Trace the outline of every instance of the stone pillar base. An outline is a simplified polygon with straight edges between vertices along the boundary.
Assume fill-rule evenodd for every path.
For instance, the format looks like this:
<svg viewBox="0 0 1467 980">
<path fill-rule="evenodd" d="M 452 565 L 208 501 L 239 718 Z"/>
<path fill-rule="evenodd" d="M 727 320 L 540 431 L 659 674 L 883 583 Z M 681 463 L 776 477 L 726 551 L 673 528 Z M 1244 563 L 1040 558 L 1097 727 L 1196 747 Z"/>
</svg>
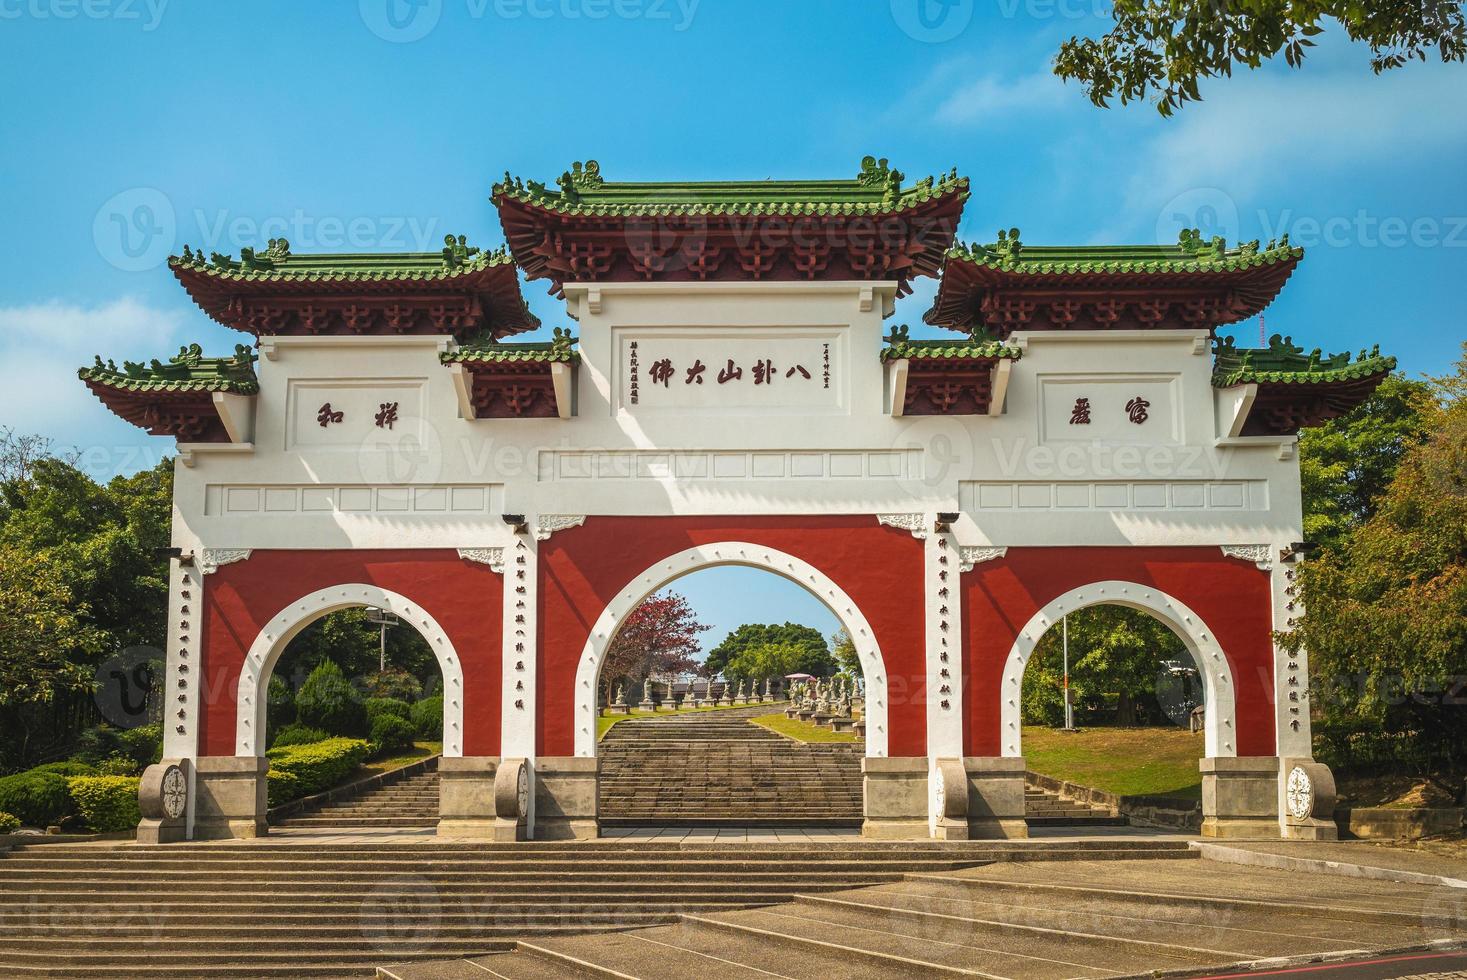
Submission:
<svg viewBox="0 0 1467 980">
<path fill-rule="evenodd" d="M 496 840 L 495 782 L 500 757 L 442 757 L 438 762 L 440 803 L 440 817 L 436 832 L 438 836 Z"/>
<path fill-rule="evenodd" d="M 595 839 L 599 836 L 598 809 L 599 760 L 595 758 L 569 757 L 543 757 L 535 760 L 533 840 Z"/>
<path fill-rule="evenodd" d="M 885 758 L 867 757 L 862 760 L 864 806 L 863 837 L 878 839 L 930 839 L 928 811 L 928 761 L 924 758 Z"/>
<path fill-rule="evenodd" d="M 963 766 L 966 775 L 968 839 L 1019 839 L 1029 837 L 1025 817 L 1025 762 L 1023 758 L 989 757 L 964 757 Z"/>
<path fill-rule="evenodd" d="M 1277 757 L 1208 757 L 1201 759 L 1203 817 L 1201 836 L 1212 838 L 1280 838 L 1278 766 Z"/>
<path fill-rule="evenodd" d="M 261 756 L 228 756 L 224 757 L 202 757 L 194 760 L 195 776 L 194 801 L 194 840 L 253 839 L 267 834 L 267 760 Z"/>
</svg>

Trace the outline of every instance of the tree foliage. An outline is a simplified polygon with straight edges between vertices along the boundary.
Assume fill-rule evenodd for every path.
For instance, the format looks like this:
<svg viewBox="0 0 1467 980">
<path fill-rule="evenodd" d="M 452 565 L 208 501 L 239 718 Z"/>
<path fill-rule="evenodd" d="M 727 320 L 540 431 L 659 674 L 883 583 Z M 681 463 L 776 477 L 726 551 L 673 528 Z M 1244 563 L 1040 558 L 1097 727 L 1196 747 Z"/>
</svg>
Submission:
<svg viewBox="0 0 1467 980">
<path fill-rule="evenodd" d="M 709 653 L 706 662 L 706 669 L 710 677 L 718 674 L 737 679 L 754 675 L 731 674 L 729 665 L 733 658 L 745 650 L 754 647 L 789 645 L 801 651 L 792 668 L 782 673 L 804 672 L 816 676 L 828 676 L 836 671 L 836 665 L 824 636 L 813 627 L 787 622 L 783 624 L 742 624 Z"/>
<path fill-rule="evenodd" d="M 864 676 L 859 656 L 849 631 L 842 627 L 830 639 L 831 654 L 839 672 L 853 678 L 858 678 Z"/>
<path fill-rule="evenodd" d="M 1300 438 L 1299 453 L 1305 539 L 1330 549 L 1338 548 L 1348 534 L 1375 513 L 1376 504 L 1388 488 L 1404 453 L 1424 439 L 1434 397 L 1430 384 L 1392 374 L 1364 403 L 1345 415 L 1316 428 L 1306 429 Z"/>
<path fill-rule="evenodd" d="M 1297 584 L 1306 611 L 1280 639 L 1287 648 L 1311 651 L 1311 707 L 1323 722 L 1318 726 L 1324 757 L 1339 764 L 1407 764 L 1424 771 L 1459 770 L 1467 761 L 1467 715 L 1462 706 L 1467 695 L 1467 474 L 1467 360 L 1465 355 L 1455 375 L 1433 383 L 1436 398 L 1421 407 L 1423 440 L 1407 445 L 1389 487 L 1372 503 L 1371 514 L 1336 547 L 1300 567 Z"/>
<path fill-rule="evenodd" d="M 47 440 L 0 429 L 0 676 L 0 705 L 0 768 L 23 768 L 37 752 L 62 751 L 84 726 L 94 721 L 90 704 L 99 669 L 107 659 L 131 647 L 163 648 L 167 605 L 167 563 L 155 550 L 169 544 L 172 507 L 172 462 L 100 485 L 66 458 L 55 455 Z"/>
<path fill-rule="evenodd" d="M 1136 705 L 1156 695 L 1156 678 L 1166 661 L 1191 662 L 1185 645 L 1167 626 L 1146 612 L 1122 606 L 1108 604 L 1093 606 L 1068 614 L 1070 683 L 1076 703 L 1116 696 L 1116 722 L 1125 726 L 1137 723 Z M 1055 725 L 1063 722 L 1063 627 L 1057 623 L 1042 636 L 1026 669 L 1022 692 L 1022 709 L 1026 722 Z"/>
<path fill-rule="evenodd" d="M 1092 103 L 1105 108 L 1116 97 L 1123 104 L 1156 96 L 1157 110 L 1166 117 L 1187 102 L 1201 100 L 1200 83 L 1203 79 L 1231 75 L 1235 66 L 1254 68 L 1282 53 L 1288 66 L 1298 68 L 1327 23 L 1337 23 L 1353 41 L 1368 43 L 1372 52 L 1372 69 L 1378 74 L 1414 59 L 1424 61 L 1433 53 L 1444 62 L 1462 61 L 1467 54 L 1467 30 L 1461 0 L 1422 0 L 1416 3 L 1388 3 L 1383 0 L 1164 0 L 1118 0 L 1113 5 L 1114 26 L 1101 38 L 1072 38 L 1063 43 L 1055 63 L 1055 74 L 1081 83 Z"/>
<path fill-rule="evenodd" d="M 678 674 L 691 672 L 699 666 L 695 658 L 701 650 L 700 636 L 710 628 L 699 621 L 687 598 L 676 592 L 662 592 L 647 598 L 624 619 L 609 648 L 601 669 L 600 677 L 606 702 L 611 703 L 613 684 L 619 682 L 638 683 L 650 674 Z"/>
<path fill-rule="evenodd" d="M 751 679 L 756 681 L 783 678 L 789 674 L 799 672 L 800 665 L 808 659 L 808 648 L 788 641 L 749 645 L 736 652 L 727 662 L 722 671 L 726 677 L 738 680 Z"/>
</svg>

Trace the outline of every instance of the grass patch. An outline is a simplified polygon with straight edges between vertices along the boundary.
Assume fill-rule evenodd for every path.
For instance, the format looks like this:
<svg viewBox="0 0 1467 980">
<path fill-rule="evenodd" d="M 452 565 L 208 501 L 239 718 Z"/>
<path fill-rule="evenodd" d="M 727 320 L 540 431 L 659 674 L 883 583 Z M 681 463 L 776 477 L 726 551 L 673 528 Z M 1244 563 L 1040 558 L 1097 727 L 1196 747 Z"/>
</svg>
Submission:
<svg viewBox="0 0 1467 980">
<path fill-rule="evenodd" d="M 1131 728 L 1092 728 L 1070 733 L 1045 727 L 1025 726 L 1022 736 L 1022 750 L 1028 768 L 1033 772 L 1120 795 L 1149 795 L 1201 799 L 1201 780 L 1198 763 L 1205 751 L 1204 735 L 1173 727 Z"/>
<path fill-rule="evenodd" d="M 383 758 L 371 761 L 363 765 L 354 779 L 366 774 L 377 774 L 400 768 L 434 755 L 441 754 L 443 743 L 435 741 L 415 741 L 413 747 Z"/>
<path fill-rule="evenodd" d="M 604 714 L 597 717 L 597 740 L 599 741 L 616 722 L 632 718 L 661 717 L 671 717 L 675 715 L 684 715 L 751 707 L 748 705 L 721 705 L 675 711 L 649 712 L 633 708 L 630 714 Z"/>
<path fill-rule="evenodd" d="M 781 712 L 751 718 L 754 723 L 777 733 L 803 742 L 822 743 L 855 743 L 860 740 L 852 733 L 838 733 L 812 723 L 786 717 Z"/>
</svg>

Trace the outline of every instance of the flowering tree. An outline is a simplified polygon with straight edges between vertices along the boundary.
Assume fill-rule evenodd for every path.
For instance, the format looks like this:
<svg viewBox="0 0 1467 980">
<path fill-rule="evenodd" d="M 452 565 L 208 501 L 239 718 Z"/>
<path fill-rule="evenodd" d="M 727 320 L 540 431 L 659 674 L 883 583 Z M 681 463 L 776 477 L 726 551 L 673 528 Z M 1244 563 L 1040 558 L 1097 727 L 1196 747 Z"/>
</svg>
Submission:
<svg viewBox="0 0 1467 980">
<path fill-rule="evenodd" d="M 695 612 L 684 596 L 673 592 L 664 592 L 649 597 L 626 617 L 609 647 L 600 675 L 605 700 L 610 704 L 614 682 L 622 680 L 635 682 L 653 673 L 679 674 L 695 670 L 700 665 L 694 658 L 701 650 L 700 635 L 711 627 L 698 621 Z"/>
</svg>

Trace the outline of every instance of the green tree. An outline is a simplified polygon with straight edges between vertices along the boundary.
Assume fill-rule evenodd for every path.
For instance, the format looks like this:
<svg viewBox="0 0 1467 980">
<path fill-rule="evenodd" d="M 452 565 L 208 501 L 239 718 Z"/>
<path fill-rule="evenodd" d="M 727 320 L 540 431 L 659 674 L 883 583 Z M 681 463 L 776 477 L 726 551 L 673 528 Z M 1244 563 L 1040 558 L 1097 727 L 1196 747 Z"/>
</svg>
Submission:
<svg viewBox="0 0 1467 980">
<path fill-rule="evenodd" d="M 132 646 L 165 647 L 168 563 L 156 551 L 169 543 L 172 500 L 172 462 L 100 485 L 66 458 L 56 456 L 46 441 L 0 429 L 0 552 L 12 575 L 30 574 L 15 569 L 35 569 L 33 592 L 11 591 L 0 616 L 15 622 L 25 621 L 24 609 L 45 609 L 64 595 L 68 621 L 44 632 L 48 642 L 44 655 L 16 657 L 8 686 L 36 694 L 0 715 L 0 766 L 24 766 L 32 752 L 65 752 L 81 730 L 95 720 L 91 699 L 99 668 L 108 658 Z M 0 655 L 10 656 L 27 648 L 17 644 Z"/>
<path fill-rule="evenodd" d="M 1428 421 L 1435 404 L 1432 386 L 1425 382 L 1393 375 L 1385 379 L 1370 398 L 1350 412 L 1319 427 L 1306 429 L 1300 437 L 1299 452 L 1305 538 L 1326 548 L 1339 548 L 1347 534 L 1375 513 L 1376 501 L 1385 493 L 1405 452 L 1426 438 Z"/>
<path fill-rule="evenodd" d="M 324 661 L 332 661 L 367 693 L 402 693 L 397 690 L 383 690 L 378 681 L 380 628 L 367 620 L 367 609 L 358 607 L 340 610 L 314 621 L 291 640 L 276 666 L 274 676 L 283 678 L 292 690 L 298 690 L 312 671 Z M 408 623 L 387 629 L 386 638 L 388 671 L 405 671 L 416 679 L 421 688 L 435 690 L 441 687 L 441 674 L 436 658 L 428 642 Z"/>
<path fill-rule="evenodd" d="M 750 679 L 755 681 L 782 678 L 799 670 L 799 666 L 808 658 L 808 647 L 786 641 L 751 645 L 740 650 L 724 664 L 722 672 L 728 678 L 737 680 Z"/>
<path fill-rule="evenodd" d="M 86 622 L 87 612 L 66 585 L 62 567 L 45 553 L 34 553 L 9 545 L 0 545 L 0 705 L 7 720 L 6 733 L 19 743 L 6 747 L 0 759 L 18 768 L 27 758 L 31 740 L 50 715 L 39 708 L 53 704 L 60 696 L 80 692 L 90 693 L 94 672 L 87 663 L 103 648 L 102 632 Z"/>
<path fill-rule="evenodd" d="M 1070 681 L 1075 700 L 1115 694 L 1117 725 L 1136 725 L 1138 704 L 1154 696 L 1156 678 L 1164 661 L 1191 662 L 1184 643 L 1164 624 L 1145 612 L 1124 606 L 1105 604 L 1086 608 L 1068 615 L 1070 663 Z M 1021 702 L 1026 721 L 1043 724 L 1059 724 L 1063 718 L 1063 628 L 1057 623 L 1042 636 L 1025 672 Z"/>
<path fill-rule="evenodd" d="M 710 651 L 706 660 L 706 669 L 710 677 L 720 673 L 727 675 L 726 665 L 735 655 L 749 647 L 784 644 L 791 644 L 803 651 L 795 668 L 788 672 L 802 672 L 817 676 L 829 676 L 837 667 L 823 635 L 816 628 L 788 622 L 783 624 L 743 624 L 727 636 L 720 644 Z"/>
<path fill-rule="evenodd" d="M 1437 398 L 1423 410 L 1425 440 L 1408 446 L 1385 493 L 1374 504 L 1374 512 L 1334 549 L 1301 566 L 1296 583 L 1306 611 L 1279 639 L 1287 649 L 1308 649 L 1311 654 L 1311 707 L 1322 719 L 1317 729 L 1323 756 L 1338 764 L 1405 764 L 1425 772 L 1460 771 L 1467 760 L 1467 713 L 1461 709 L 1462 678 L 1467 676 L 1467 399 L 1467 348 L 1454 375 L 1432 382 Z"/>
<path fill-rule="evenodd" d="M 843 627 L 830 637 L 830 646 L 832 657 L 836 664 L 839 672 L 854 678 L 863 677 L 862 665 L 853 640 L 848 631 Z"/>
<path fill-rule="evenodd" d="M 1289 67 L 1299 67 L 1326 23 L 1338 23 L 1351 40 L 1367 43 L 1372 51 L 1371 67 L 1377 74 L 1434 54 L 1446 63 L 1467 58 L 1467 31 L 1461 0 L 1425 0 L 1419 3 L 1388 3 L 1383 0 L 1317 0 L 1299 3 L 1231 2 L 1227 0 L 1118 0 L 1113 5 L 1114 26 L 1100 39 L 1073 37 L 1062 44 L 1053 69 L 1062 79 L 1079 81 L 1093 104 L 1105 108 L 1114 97 L 1124 104 L 1156 95 L 1156 109 L 1165 117 L 1185 103 L 1201 99 L 1199 83 L 1204 79 L 1231 75 L 1234 67 L 1255 68 L 1282 53 Z"/>
</svg>

